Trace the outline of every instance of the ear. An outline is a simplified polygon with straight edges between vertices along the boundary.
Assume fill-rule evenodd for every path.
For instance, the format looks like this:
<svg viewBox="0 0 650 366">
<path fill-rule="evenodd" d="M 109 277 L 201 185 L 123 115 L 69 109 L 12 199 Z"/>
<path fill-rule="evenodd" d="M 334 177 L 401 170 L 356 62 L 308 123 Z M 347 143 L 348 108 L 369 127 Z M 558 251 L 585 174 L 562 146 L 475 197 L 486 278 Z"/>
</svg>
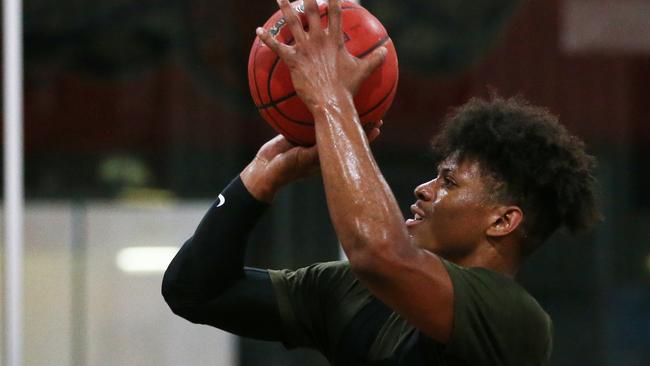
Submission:
<svg viewBox="0 0 650 366">
<path fill-rule="evenodd" d="M 502 237 L 511 233 L 516 230 L 523 220 L 523 212 L 518 206 L 502 206 L 495 209 L 490 225 L 487 229 L 486 235 L 490 237 Z"/>
</svg>

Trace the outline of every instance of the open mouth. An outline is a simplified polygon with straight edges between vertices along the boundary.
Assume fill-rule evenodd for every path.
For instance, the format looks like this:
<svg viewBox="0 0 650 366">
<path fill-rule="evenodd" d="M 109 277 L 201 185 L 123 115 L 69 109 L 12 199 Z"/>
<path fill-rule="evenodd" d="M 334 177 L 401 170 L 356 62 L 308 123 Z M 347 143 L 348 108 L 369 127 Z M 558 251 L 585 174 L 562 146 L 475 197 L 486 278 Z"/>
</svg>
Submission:
<svg viewBox="0 0 650 366">
<path fill-rule="evenodd" d="M 411 206 L 411 210 L 414 215 L 414 217 L 406 220 L 406 225 L 409 226 L 413 226 L 419 224 L 424 218 L 424 212 L 417 205 L 414 204 Z"/>
</svg>

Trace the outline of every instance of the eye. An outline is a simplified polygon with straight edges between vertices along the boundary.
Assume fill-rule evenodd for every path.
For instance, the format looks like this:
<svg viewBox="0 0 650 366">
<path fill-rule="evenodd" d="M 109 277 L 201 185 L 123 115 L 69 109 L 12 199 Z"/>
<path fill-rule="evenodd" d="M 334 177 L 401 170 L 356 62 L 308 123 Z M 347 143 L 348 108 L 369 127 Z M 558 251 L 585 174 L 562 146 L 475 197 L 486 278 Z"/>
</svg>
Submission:
<svg viewBox="0 0 650 366">
<path fill-rule="evenodd" d="M 442 182 L 441 186 L 444 188 L 449 188 L 455 186 L 456 186 L 456 184 L 452 177 L 450 177 L 450 170 L 445 168 L 443 169 L 438 169 L 438 173 L 436 177 L 436 180 L 441 180 Z"/>
<path fill-rule="evenodd" d="M 442 176 L 443 182 L 443 186 L 449 188 L 447 187 L 451 187 L 456 184 L 450 179 L 449 178 L 448 176 L 444 175 Z"/>
</svg>

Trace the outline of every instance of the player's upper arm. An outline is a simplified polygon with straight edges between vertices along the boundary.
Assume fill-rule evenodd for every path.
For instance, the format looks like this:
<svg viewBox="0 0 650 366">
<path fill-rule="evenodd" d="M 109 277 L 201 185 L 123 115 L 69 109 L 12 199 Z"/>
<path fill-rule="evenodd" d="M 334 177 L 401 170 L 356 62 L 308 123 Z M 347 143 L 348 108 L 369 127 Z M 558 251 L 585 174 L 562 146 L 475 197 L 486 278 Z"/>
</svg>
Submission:
<svg viewBox="0 0 650 366">
<path fill-rule="evenodd" d="M 307 347 L 319 349 L 326 355 L 331 354 L 337 345 L 340 333 L 353 314 L 365 304 L 366 298 L 370 298 L 359 283 L 355 281 L 347 262 L 330 262 L 316 264 L 296 270 L 269 271 L 274 288 L 284 328 L 284 336 L 283 342 L 288 348 L 299 347 Z"/>
<path fill-rule="evenodd" d="M 361 253 L 362 258 L 350 258 L 351 267 L 362 283 L 377 297 L 407 320 L 422 332 L 436 341 L 446 344 L 450 339 L 453 327 L 454 307 L 454 292 L 451 279 L 441 259 L 431 252 L 407 244 L 401 253 L 395 253 L 380 246 L 376 246 L 368 252 Z"/>
<path fill-rule="evenodd" d="M 267 271 L 253 268 L 246 268 L 244 276 L 231 284 L 217 295 L 202 299 L 195 299 L 185 296 L 181 296 L 173 290 L 173 284 L 169 284 L 164 290 L 165 298 L 174 313 L 194 323 L 209 325 L 240 336 L 271 341 L 280 341 L 283 336 L 280 315 L 276 297 Z"/>
</svg>

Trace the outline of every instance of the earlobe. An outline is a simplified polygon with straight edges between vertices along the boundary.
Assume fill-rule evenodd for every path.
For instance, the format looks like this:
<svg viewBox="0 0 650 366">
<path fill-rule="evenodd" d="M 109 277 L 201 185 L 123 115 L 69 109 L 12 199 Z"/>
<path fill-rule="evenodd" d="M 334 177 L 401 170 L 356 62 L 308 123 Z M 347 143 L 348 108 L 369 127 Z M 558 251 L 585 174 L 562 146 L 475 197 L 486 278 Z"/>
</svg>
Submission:
<svg viewBox="0 0 650 366">
<path fill-rule="evenodd" d="M 500 207 L 494 217 L 491 224 L 488 228 L 486 234 L 492 237 L 502 237 L 511 233 L 517 229 L 523 220 L 523 213 L 519 207 L 516 206 Z"/>
</svg>

